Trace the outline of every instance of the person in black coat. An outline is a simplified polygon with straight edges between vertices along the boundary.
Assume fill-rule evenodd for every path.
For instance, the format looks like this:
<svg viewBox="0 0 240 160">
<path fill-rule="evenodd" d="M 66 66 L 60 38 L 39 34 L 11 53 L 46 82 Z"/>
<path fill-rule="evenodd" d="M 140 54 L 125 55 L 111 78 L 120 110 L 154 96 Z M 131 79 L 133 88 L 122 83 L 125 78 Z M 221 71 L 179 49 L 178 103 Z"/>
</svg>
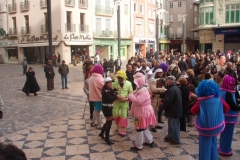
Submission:
<svg viewBox="0 0 240 160">
<path fill-rule="evenodd" d="M 189 69 L 188 68 L 187 62 L 186 62 L 184 57 L 181 57 L 181 59 L 178 63 L 178 66 L 181 72 L 185 72 Z"/>
<path fill-rule="evenodd" d="M 180 122 L 180 131 L 186 131 L 186 119 L 188 115 L 189 102 L 189 98 L 190 90 L 188 86 L 187 85 L 187 79 L 183 77 L 182 76 L 179 80 L 179 87 L 181 91 L 182 95 L 182 116 L 183 117 L 179 118 Z"/>
<path fill-rule="evenodd" d="M 47 79 L 47 88 L 49 91 L 54 89 L 54 77 L 55 75 L 54 70 L 52 65 L 52 61 L 50 60 L 48 60 L 48 64 L 45 65 L 44 69 L 45 75 Z"/>
<path fill-rule="evenodd" d="M 34 72 L 32 67 L 29 67 L 29 69 L 27 73 L 26 74 L 27 79 L 26 80 L 25 84 L 22 90 L 25 94 L 26 93 L 27 96 L 29 96 L 29 93 L 34 93 L 34 96 L 37 96 L 37 93 L 36 92 L 40 91 L 40 88 L 35 77 L 35 72 Z"/>
<path fill-rule="evenodd" d="M 104 71 L 104 76 L 107 77 L 108 67 L 109 69 L 109 64 L 107 60 L 105 58 L 103 61 L 103 66 L 102 64 Z"/>
</svg>

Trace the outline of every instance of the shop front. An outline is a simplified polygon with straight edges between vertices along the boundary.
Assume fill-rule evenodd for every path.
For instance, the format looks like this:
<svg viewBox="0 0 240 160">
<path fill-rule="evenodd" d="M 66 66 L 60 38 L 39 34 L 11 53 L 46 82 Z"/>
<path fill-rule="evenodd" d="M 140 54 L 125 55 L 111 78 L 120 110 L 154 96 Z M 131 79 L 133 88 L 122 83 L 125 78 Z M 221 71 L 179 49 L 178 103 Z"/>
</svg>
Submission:
<svg viewBox="0 0 240 160">
<path fill-rule="evenodd" d="M 0 41 L 0 62 L 3 63 L 19 63 L 18 56 L 18 41 L 16 40 L 3 40 L 5 41 Z"/>
<path fill-rule="evenodd" d="M 203 29 L 205 30 L 200 30 L 199 33 L 199 37 L 200 49 L 200 53 L 211 53 L 214 49 L 215 51 L 214 47 L 215 49 L 214 44 L 214 33 L 213 29 Z"/>
<path fill-rule="evenodd" d="M 155 46 L 156 44 L 156 40 L 153 38 L 141 38 L 135 37 L 133 42 L 134 44 L 134 50 L 133 48 L 135 55 L 142 54 L 145 58 L 146 56 L 147 51 L 154 51 Z"/>
<path fill-rule="evenodd" d="M 109 60 L 112 55 L 115 60 L 118 56 L 118 40 L 116 39 L 105 39 L 95 38 L 94 41 L 94 53 L 100 53 L 101 60 L 105 59 Z M 132 55 L 131 49 L 132 45 L 132 41 L 129 39 L 121 39 L 121 43 L 120 52 L 121 59 L 129 59 Z"/>
<path fill-rule="evenodd" d="M 159 40 L 160 47 L 159 48 L 160 51 L 165 51 L 167 53 L 171 53 L 169 51 L 169 47 L 170 41 L 166 39 L 163 39 Z"/>
<path fill-rule="evenodd" d="M 26 57 L 28 63 L 31 64 L 44 64 L 45 62 L 45 58 L 46 54 L 50 55 L 49 52 L 49 48 L 48 35 L 30 35 L 32 36 L 20 37 L 19 38 L 19 58 L 20 56 L 22 60 L 24 56 L 25 57 Z M 58 46 L 60 42 L 60 35 L 53 35 L 52 44 L 52 54 L 56 54 L 55 50 L 57 46 Z"/>
</svg>

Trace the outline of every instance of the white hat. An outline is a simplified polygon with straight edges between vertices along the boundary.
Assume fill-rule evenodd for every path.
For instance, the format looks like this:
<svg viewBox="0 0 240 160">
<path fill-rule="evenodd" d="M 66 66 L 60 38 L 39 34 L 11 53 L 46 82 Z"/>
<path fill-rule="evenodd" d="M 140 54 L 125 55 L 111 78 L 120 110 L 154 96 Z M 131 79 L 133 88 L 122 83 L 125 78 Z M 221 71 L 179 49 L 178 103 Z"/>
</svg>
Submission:
<svg viewBox="0 0 240 160">
<path fill-rule="evenodd" d="M 159 73 L 164 71 L 160 68 L 156 70 L 155 72 L 156 73 L 154 74 Z"/>
<path fill-rule="evenodd" d="M 152 75 L 153 74 L 151 69 L 147 74 L 148 75 Z"/>
<path fill-rule="evenodd" d="M 110 81 L 111 81 L 113 80 L 109 77 L 108 77 L 104 79 L 104 83 L 106 83 Z"/>
</svg>

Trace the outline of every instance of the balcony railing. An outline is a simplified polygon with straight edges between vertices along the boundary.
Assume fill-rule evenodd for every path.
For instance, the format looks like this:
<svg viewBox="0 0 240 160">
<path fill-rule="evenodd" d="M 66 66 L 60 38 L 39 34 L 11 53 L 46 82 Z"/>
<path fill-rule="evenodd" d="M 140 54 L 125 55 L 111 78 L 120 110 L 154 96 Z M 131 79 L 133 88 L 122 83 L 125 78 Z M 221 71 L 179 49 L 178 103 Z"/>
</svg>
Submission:
<svg viewBox="0 0 240 160">
<path fill-rule="evenodd" d="M 88 8 L 88 0 L 79 0 L 79 8 Z"/>
<path fill-rule="evenodd" d="M 31 34 L 30 26 L 25 26 L 27 27 L 22 27 L 21 30 L 21 34 L 23 35 L 27 35 Z"/>
<path fill-rule="evenodd" d="M 176 36 L 176 38 L 182 38 L 183 34 L 181 33 L 177 33 Z"/>
<path fill-rule="evenodd" d="M 112 16 L 113 14 L 113 8 L 102 6 L 100 6 L 96 5 L 95 8 L 95 14 L 102 14 Z"/>
<path fill-rule="evenodd" d="M 66 32 L 75 32 L 75 24 L 70 23 L 66 23 L 65 25 L 66 29 Z"/>
<path fill-rule="evenodd" d="M 79 27 L 79 32 L 82 33 L 88 33 L 88 25 L 82 24 L 80 24 Z"/>
<path fill-rule="evenodd" d="M 174 34 L 173 33 L 169 33 L 169 39 L 174 39 Z"/>
<path fill-rule="evenodd" d="M 23 1 L 25 2 L 21 2 L 20 5 L 20 11 L 28 11 L 30 6 L 30 2 L 28 1 Z"/>
<path fill-rule="evenodd" d="M 14 4 L 10 4 L 9 3 L 8 8 L 9 13 L 13 13 L 17 12 L 17 3 L 12 3 Z"/>
<path fill-rule="evenodd" d="M 97 30 L 94 32 L 94 36 L 99 37 L 113 37 L 113 31 L 111 30 Z"/>
<path fill-rule="evenodd" d="M 65 6 L 69 6 L 74 7 L 75 5 L 75 0 L 65 0 Z"/>
<path fill-rule="evenodd" d="M 47 8 L 47 0 L 40 0 L 40 7 L 43 8 Z"/>
<path fill-rule="evenodd" d="M 17 28 L 9 28 L 9 36 L 17 36 L 18 32 L 17 34 Z"/>
<path fill-rule="evenodd" d="M 47 25 L 41 25 L 41 33 L 44 34 L 48 33 L 48 29 Z"/>
</svg>

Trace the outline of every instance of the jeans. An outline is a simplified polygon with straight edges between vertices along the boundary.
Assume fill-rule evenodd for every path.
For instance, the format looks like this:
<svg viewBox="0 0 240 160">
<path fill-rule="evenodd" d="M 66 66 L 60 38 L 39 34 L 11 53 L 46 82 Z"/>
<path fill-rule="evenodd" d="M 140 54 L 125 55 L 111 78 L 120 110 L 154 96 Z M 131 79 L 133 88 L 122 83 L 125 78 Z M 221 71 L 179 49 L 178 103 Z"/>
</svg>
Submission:
<svg viewBox="0 0 240 160">
<path fill-rule="evenodd" d="M 180 127 L 179 118 L 170 118 L 169 116 L 168 121 L 168 138 L 172 140 L 176 143 L 180 143 Z"/>
<path fill-rule="evenodd" d="M 66 88 L 67 86 L 67 75 L 61 75 L 62 87 L 62 88 Z M 65 82 L 65 86 L 64 84 Z"/>
</svg>

